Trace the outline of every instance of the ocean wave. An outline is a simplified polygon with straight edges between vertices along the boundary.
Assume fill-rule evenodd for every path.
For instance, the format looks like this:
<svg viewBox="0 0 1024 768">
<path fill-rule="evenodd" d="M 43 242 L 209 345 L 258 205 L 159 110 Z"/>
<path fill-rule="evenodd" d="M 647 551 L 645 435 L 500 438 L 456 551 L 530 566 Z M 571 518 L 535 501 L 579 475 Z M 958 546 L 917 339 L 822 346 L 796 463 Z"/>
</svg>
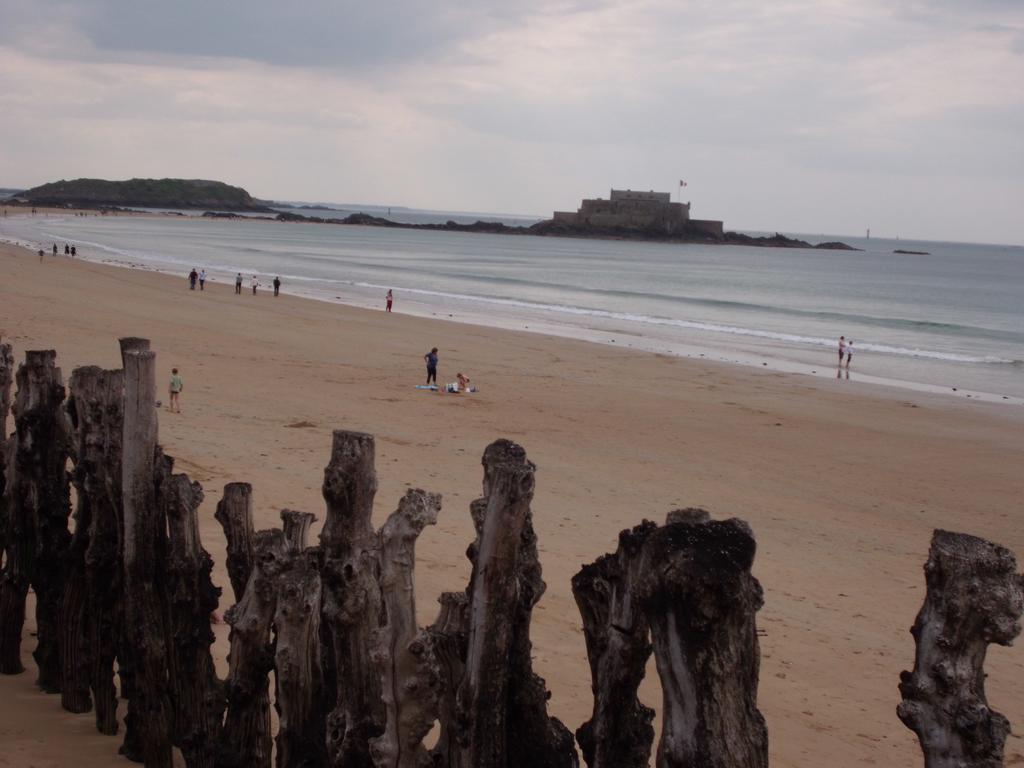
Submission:
<svg viewBox="0 0 1024 768">
<path fill-rule="evenodd" d="M 614 311 L 496 297 L 484 297 L 461 293 L 412 288 L 401 288 L 402 292 L 470 302 L 493 304 L 554 313 L 631 322 L 640 324 L 753 337 L 803 345 L 835 347 L 836 339 L 795 334 L 718 323 L 662 317 L 643 314 Z M 857 350 L 904 356 L 967 363 L 1000 364 L 1020 365 L 1022 361 L 987 355 L 983 356 L 927 349 L 896 346 L 873 342 L 857 342 Z M 390 287 L 380 284 L 361 282 L 350 282 L 352 286 L 382 290 Z"/>
</svg>

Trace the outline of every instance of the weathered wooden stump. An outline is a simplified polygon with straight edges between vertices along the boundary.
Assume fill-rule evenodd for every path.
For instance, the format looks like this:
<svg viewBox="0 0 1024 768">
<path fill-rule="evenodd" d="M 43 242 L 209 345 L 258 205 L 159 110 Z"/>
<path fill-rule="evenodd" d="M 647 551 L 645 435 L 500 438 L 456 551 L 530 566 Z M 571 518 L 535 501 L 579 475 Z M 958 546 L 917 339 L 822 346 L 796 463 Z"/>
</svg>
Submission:
<svg viewBox="0 0 1024 768">
<path fill-rule="evenodd" d="M 582 617 L 591 673 L 594 702 L 592 717 L 577 730 L 577 739 L 589 768 L 647 768 L 654 737 L 653 710 L 639 702 L 638 693 L 652 649 L 647 618 L 639 603 L 636 588 L 643 571 L 642 549 L 650 533 L 657 528 L 656 523 L 646 522 L 634 528 L 620 532 L 617 551 L 585 566 L 572 578 L 572 590 Z"/>
<path fill-rule="evenodd" d="M 18 390 L 14 400 L 15 434 L 8 449 L 11 460 L 8 467 L 6 548 L 0 586 L 0 674 L 16 674 L 23 671 L 20 655 L 27 592 L 30 584 L 36 593 L 37 647 L 33 654 L 38 668 L 38 684 L 45 692 L 60 692 L 61 668 L 58 625 L 64 587 L 64 557 L 71 538 L 67 523 L 70 510 L 69 477 L 66 469 L 69 447 L 61 405 L 65 396 L 60 369 L 55 366 L 55 351 L 27 351 L 25 363 L 18 368 L 16 375 Z"/>
<path fill-rule="evenodd" d="M 6 494 L 7 474 L 7 422 L 11 404 L 11 386 L 15 376 L 14 360 L 11 345 L 3 342 L 0 346 L 0 554 L 6 550 L 6 534 L 8 515 Z"/>
<path fill-rule="evenodd" d="M 304 551 L 288 549 L 285 565 L 277 580 L 277 597 L 274 623 L 276 634 L 275 669 L 276 689 L 275 706 L 280 716 L 277 740 L 277 768 L 316 768 L 327 765 L 326 718 L 327 705 L 322 686 L 320 639 L 321 581 L 318 567 L 319 551 L 312 547 Z M 307 517 L 290 519 L 297 523 L 292 532 L 302 532 L 308 525 L 309 513 L 296 513 Z"/>
<path fill-rule="evenodd" d="M 8 417 L 11 405 L 11 390 L 15 375 L 14 359 L 11 345 L 3 342 L 0 346 L 0 557 L 6 558 L 10 520 L 10 512 L 11 498 L 7 491 L 9 473 L 13 475 L 15 439 L 8 440 Z M 4 672 L 4 652 L 0 650 L 0 672 Z M 2 585 L 0 588 L 0 611 L 6 606 L 2 597 Z M 8 622 L 8 615 L 0 612 L 0 621 Z M 0 585 L 4 575 L 0 571 Z M 8 675 L 16 670 L 7 670 Z M 0 638 L 0 647 L 4 642 Z M 4 632 L 0 628 L 0 636 Z"/>
<path fill-rule="evenodd" d="M 230 627 L 229 675 L 226 682 L 228 705 L 218 751 L 217 765 L 223 768 L 269 768 L 271 760 L 271 730 L 268 687 L 268 674 L 274 667 L 274 651 L 271 639 L 271 631 L 278 600 L 277 578 L 282 571 L 287 557 L 283 533 L 280 529 L 258 531 L 252 538 L 252 567 L 246 587 L 237 603 L 227 611 L 225 618 Z"/>
<path fill-rule="evenodd" d="M 157 411 L 155 405 L 155 354 L 150 351 L 128 351 L 124 353 L 125 401 L 123 437 L 124 575 L 125 637 L 122 650 L 130 654 L 134 677 L 130 701 L 131 728 L 138 729 L 138 744 L 124 743 L 132 752 L 138 747 L 147 768 L 170 768 L 172 755 L 172 711 L 168 675 L 170 659 L 166 586 L 162 581 L 166 565 L 166 520 L 157 498 L 156 479 L 160 460 L 157 443 Z"/>
<path fill-rule="evenodd" d="M 222 497 L 216 506 L 215 519 L 222 525 L 227 543 L 227 557 L 226 566 L 236 603 L 242 599 L 253 565 L 254 552 L 253 547 L 254 532 L 252 506 L 252 486 L 248 483 L 235 482 L 225 485 Z"/>
<path fill-rule="evenodd" d="M 308 537 L 310 528 L 317 518 L 313 513 L 302 512 L 294 510 L 286 509 L 280 512 L 286 549 L 291 553 L 295 554 L 303 552 L 308 547 Z"/>
<path fill-rule="evenodd" d="M 374 463 L 374 438 L 367 434 L 338 430 L 333 433 L 332 454 L 324 475 L 323 494 L 327 507 L 327 514 L 320 538 L 323 559 L 322 582 L 323 616 L 331 641 L 336 680 L 328 681 L 328 690 L 336 691 L 337 699 L 327 721 L 328 756 L 331 765 L 347 768 L 373 768 L 368 742 L 384 733 L 386 717 L 379 678 L 370 658 L 370 646 L 374 631 L 381 626 L 381 598 L 378 580 L 378 538 L 372 527 L 372 508 L 377 485 Z"/>
<path fill-rule="evenodd" d="M 700 522 L 671 522 L 648 533 L 641 556 L 646 560 L 636 589 L 651 628 L 656 661 L 663 692 L 663 728 L 658 747 L 657 767 L 664 768 L 698 765 L 710 768 L 765 768 L 768 764 L 768 743 L 765 722 L 756 705 L 760 656 L 755 617 L 763 602 L 761 586 L 751 573 L 756 545 L 748 524 L 737 519 Z M 691 519 L 674 515 L 669 520 Z"/>
<path fill-rule="evenodd" d="M 441 507 L 441 496 L 410 488 L 401 500 L 397 510 L 391 514 L 380 531 L 380 586 L 383 602 L 383 626 L 374 633 L 371 656 L 378 669 L 386 714 L 386 728 L 384 734 L 370 741 L 371 753 L 377 768 L 420 768 L 431 763 L 422 741 L 431 729 L 438 715 L 442 678 L 427 635 L 419 631 L 416 619 L 414 588 L 415 541 L 426 526 L 435 524 Z"/>
<path fill-rule="evenodd" d="M 1004 763 L 1004 744 L 1011 727 L 1006 717 L 990 709 L 985 695 L 983 666 L 989 643 L 1009 646 L 1021 630 L 1020 619 L 1024 610 L 1024 576 L 1018 574 L 1014 553 L 998 545 L 970 535 L 935 530 L 925 568 L 927 595 L 911 631 L 917 644 L 914 671 L 902 673 L 899 687 L 903 700 L 896 710 L 901 721 L 918 735 L 927 768 L 1001 768 Z"/>
<path fill-rule="evenodd" d="M 547 694 L 543 681 L 531 671 L 529 627 L 532 610 L 544 591 L 530 514 L 535 468 L 521 447 L 504 439 L 489 445 L 484 454 L 484 496 L 470 507 L 479 536 L 470 551 L 474 566 L 468 591 L 470 624 L 464 679 L 458 694 L 459 741 L 464 750 L 463 759 L 475 768 L 499 768 L 526 765 L 548 768 L 578 765 L 572 734 L 561 722 L 546 713 Z"/>
<path fill-rule="evenodd" d="M 168 524 L 169 540 L 166 579 L 170 613 L 170 691 L 174 712 L 173 742 L 180 748 L 188 768 L 214 768 L 223 715 L 226 703 L 223 685 L 217 677 L 210 649 L 215 637 L 210 628 L 210 617 L 217 607 L 221 591 L 211 581 L 212 559 L 201 543 L 197 512 L 203 498 L 201 486 L 183 474 L 170 475 L 171 463 L 169 459 L 158 490 L 160 505 Z"/>
<path fill-rule="evenodd" d="M 425 630 L 432 654 L 437 663 L 440 677 L 441 695 L 438 705 L 438 718 L 440 726 L 439 739 L 430 754 L 435 768 L 471 768 L 464 758 L 464 751 L 458 742 L 458 721 L 457 694 L 465 672 L 465 661 L 468 644 L 469 618 L 469 601 L 465 592 L 451 593 L 441 593 L 439 600 L 441 608 L 436 621 Z"/>
</svg>

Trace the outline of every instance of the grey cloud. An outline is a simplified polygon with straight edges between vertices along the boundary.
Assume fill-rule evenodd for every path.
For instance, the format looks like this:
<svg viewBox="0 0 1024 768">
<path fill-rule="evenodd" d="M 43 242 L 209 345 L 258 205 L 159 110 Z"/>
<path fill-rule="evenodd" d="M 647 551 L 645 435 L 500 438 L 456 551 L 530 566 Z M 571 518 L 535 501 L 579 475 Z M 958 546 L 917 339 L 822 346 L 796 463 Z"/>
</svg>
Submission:
<svg viewBox="0 0 1024 768">
<path fill-rule="evenodd" d="M 262 0 L 241 4 L 195 0 L 101 0 L 71 4 L 57 0 L 0 0 L 0 16 L 7 21 L 0 28 L 0 42 L 31 48 L 48 29 L 63 28 L 77 32 L 100 51 L 242 58 L 275 65 L 332 67 L 358 71 L 380 65 L 422 61 L 438 55 L 457 42 L 513 23 L 545 7 L 543 0 L 513 3 L 490 0 L 463 4 L 455 0 L 404 0 L 388 3 L 358 1 L 314 0 L 291 4 Z M 565 5 L 571 12 L 595 6 L 596 2 Z M 72 59 L 77 51 L 64 51 Z"/>
</svg>

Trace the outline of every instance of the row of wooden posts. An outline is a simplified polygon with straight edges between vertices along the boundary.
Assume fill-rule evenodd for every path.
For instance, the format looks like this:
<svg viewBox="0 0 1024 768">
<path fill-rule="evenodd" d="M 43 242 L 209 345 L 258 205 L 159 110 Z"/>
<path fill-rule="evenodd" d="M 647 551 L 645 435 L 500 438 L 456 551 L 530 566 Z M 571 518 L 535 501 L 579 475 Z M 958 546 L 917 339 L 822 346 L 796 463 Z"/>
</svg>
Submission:
<svg viewBox="0 0 1024 768">
<path fill-rule="evenodd" d="M 174 468 L 158 444 L 154 353 L 145 339 L 124 338 L 121 369 L 76 368 L 66 393 L 54 351 L 29 351 L 16 373 L 10 345 L 0 344 L 0 674 L 22 673 L 21 648 L 28 590 L 35 592 L 38 685 L 73 713 L 93 710 L 100 733 L 118 733 L 118 697 L 127 701 L 121 754 L 155 768 L 169 767 L 176 747 L 190 768 L 296 766 L 352 768 L 570 768 L 582 757 L 590 768 L 641 768 L 651 761 L 654 713 L 636 695 L 649 657 L 654 654 L 663 696 L 657 767 L 759 768 L 768 764 L 768 730 L 756 704 L 760 657 L 756 615 L 763 602 L 761 586 L 751 573 L 756 540 L 743 520 L 711 520 L 704 510 L 676 510 L 660 525 L 647 521 L 620 534 L 617 550 L 582 568 L 571 582 L 584 627 L 594 700 L 592 717 L 574 733 L 548 713 L 546 683 L 531 670 L 531 612 L 545 590 L 531 515 L 535 468 L 519 445 L 498 439 L 483 454 L 483 495 L 469 506 L 477 537 L 467 550 L 473 571 L 466 590 L 442 594 L 438 619 L 427 628 L 417 627 L 413 585 L 416 539 L 437 518 L 442 499 L 421 489 L 408 490 L 379 531 L 370 522 L 377 486 L 372 435 L 336 430 L 323 484 L 326 516 L 318 547 L 307 542 L 314 514 L 284 509 L 281 528 L 254 532 L 252 489 L 247 483 L 228 483 L 215 512 L 227 539 L 227 568 L 235 604 L 226 612 L 230 646 L 228 679 L 219 680 L 212 661 L 210 619 L 221 593 L 211 580 L 212 559 L 200 542 L 198 518 L 203 489 Z M 1000 766 L 1009 722 L 986 705 L 982 665 L 988 643 L 1009 644 L 1020 631 L 1024 586 L 1011 551 L 969 535 L 936 531 L 926 567 L 927 597 L 913 629 L 918 652 L 913 672 L 903 672 L 898 716 L 917 733 L 929 767 Z M 271 705 L 279 717 L 272 749 Z M 8 411 L 13 411 L 15 431 L 6 439 Z M 423 743 L 433 728 L 439 729 L 433 748 Z M 68 527 L 74 486 L 74 527 Z"/>
</svg>

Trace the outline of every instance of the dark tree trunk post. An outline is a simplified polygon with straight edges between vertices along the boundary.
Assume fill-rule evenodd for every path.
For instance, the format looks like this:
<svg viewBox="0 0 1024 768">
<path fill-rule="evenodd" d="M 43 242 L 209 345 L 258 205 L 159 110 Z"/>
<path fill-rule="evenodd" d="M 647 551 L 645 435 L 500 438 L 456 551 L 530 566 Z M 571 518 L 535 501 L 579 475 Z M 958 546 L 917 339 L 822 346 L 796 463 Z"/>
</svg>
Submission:
<svg viewBox="0 0 1024 768">
<path fill-rule="evenodd" d="M 111 485 L 120 490 L 120 447 L 123 418 L 123 373 L 89 366 L 75 369 L 71 377 L 66 408 L 72 436 L 71 452 L 74 463 L 72 479 L 76 491 L 75 528 L 67 558 L 68 574 L 61 617 L 62 707 L 73 712 L 85 712 L 91 708 L 90 688 L 97 698 L 97 728 L 104 733 L 116 732 L 116 694 L 112 681 L 116 641 L 114 608 L 120 580 L 117 576 L 117 519 L 121 502 L 112 505 Z M 103 568 L 102 576 L 97 579 L 97 567 Z"/>
<path fill-rule="evenodd" d="M 382 695 L 386 711 L 386 730 L 369 743 L 376 768 L 418 768 L 429 763 L 428 753 L 422 743 L 438 716 L 442 676 L 432 652 L 429 639 L 417 626 L 414 589 L 415 541 L 426 526 L 435 524 L 441 507 L 441 496 L 410 488 L 400 502 L 398 509 L 390 515 L 380 532 L 380 584 L 384 610 L 384 625 L 374 633 L 371 656 L 379 672 Z"/>
<path fill-rule="evenodd" d="M 430 753 L 435 768 L 471 768 L 463 758 L 463 751 L 458 742 L 457 707 L 457 693 L 464 676 L 469 624 L 469 603 L 467 595 L 463 592 L 455 593 L 447 592 L 441 594 L 439 601 L 441 608 L 437 619 L 426 631 L 434 657 L 437 661 L 441 677 L 442 691 L 438 714 L 440 732 L 437 744 Z"/>
<path fill-rule="evenodd" d="M 637 602 L 635 588 L 641 573 L 641 550 L 648 536 L 657 526 L 650 521 L 621 532 L 616 552 L 582 568 L 572 580 L 572 590 L 582 617 L 592 680 L 594 703 L 592 718 L 578 729 L 577 736 L 585 761 L 590 768 L 644 768 L 648 766 L 654 735 L 652 723 L 655 711 L 639 702 L 638 693 L 652 649 L 647 619 Z"/>
<path fill-rule="evenodd" d="M 14 361 L 11 344 L 2 343 L 0 347 L 0 564 L 2 564 L 6 555 L 8 540 L 7 534 L 10 523 L 10 498 L 8 492 L 9 477 L 14 473 L 14 454 L 16 439 L 8 440 L 8 425 L 7 421 L 11 405 L 11 390 L 15 374 Z M 7 604 L 2 600 L 3 576 L 0 572 L 0 623 L 7 624 L 8 617 L 4 610 Z M 0 651 L 0 672 L 4 672 L 2 656 L 4 652 Z M 0 649 L 4 641 L 0 638 Z M 0 628 L 0 636 L 5 632 Z"/>
<path fill-rule="evenodd" d="M 175 712 L 173 741 L 180 748 L 188 768 L 213 768 L 225 705 L 224 689 L 216 674 L 210 648 L 215 639 L 210 627 L 210 617 L 217 607 L 221 590 L 213 585 L 210 575 L 214 562 L 201 543 L 197 512 L 203 498 L 202 487 L 181 473 L 163 478 L 159 494 L 168 524 L 170 546 L 167 571 L 171 626 L 171 660 L 170 671 L 171 697 Z"/>
<path fill-rule="evenodd" d="M 226 716 L 218 750 L 217 765 L 221 768 L 269 768 L 271 760 L 270 716 L 268 686 L 268 675 L 274 664 L 274 653 L 271 641 L 271 628 L 277 604 L 277 577 L 281 573 L 286 555 L 283 533 L 278 529 L 259 531 L 253 537 L 252 571 L 242 597 L 225 615 L 230 628 L 229 674 L 226 683 L 228 703 Z"/>
<path fill-rule="evenodd" d="M 108 370 L 101 375 L 100 390 L 97 399 L 88 401 L 95 429 L 95 442 L 89 441 L 90 450 L 78 455 L 85 471 L 84 486 L 90 500 L 91 513 L 85 562 L 88 614 L 87 629 L 91 651 L 90 686 L 94 702 L 97 730 L 112 736 L 118 731 L 116 688 L 113 683 L 114 666 L 121 629 L 123 597 L 123 573 L 121 533 L 123 528 L 122 453 L 124 398 L 124 370 Z M 80 420 L 84 409 L 76 406 Z M 77 398 L 73 386 L 72 396 Z"/>
<path fill-rule="evenodd" d="M 324 564 L 322 573 L 323 615 L 331 636 L 336 675 L 337 700 L 327 722 L 328 757 L 331 765 L 346 768 L 372 768 L 369 740 L 382 734 L 385 727 L 385 715 L 379 679 L 370 658 L 369 650 L 373 632 L 381 626 L 381 600 L 377 574 L 377 538 L 371 523 L 373 502 L 377 487 L 374 465 L 374 438 L 367 434 L 338 430 L 333 433 L 332 455 L 325 472 L 323 491 L 328 513 L 320 536 Z"/>
<path fill-rule="evenodd" d="M 327 764 L 326 725 L 326 703 L 323 697 L 320 663 L 320 634 L 321 582 L 316 562 L 318 555 L 316 550 L 301 551 L 289 550 L 286 568 L 277 579 L 278 596 L 274 621 L 276 633 L 275 669 L 277 692 L 275 705 L 279 715 L 279 728 L 277 740 L 277 768 L 319 768 Z M 303 537 L 311 515 L 307 513 L 292 513 L 284 520 L 294 523 L 292 531 L 296 541 Z"/>
<path fill-rule="evenodd" d="M 984 663 L 989 643 L 1009 646 L 1021 630 L 1020 619 L 1024 609 L 1024 576 L 1018 574 L 1015 556 L 1008 549 L 971 535 L 935 530 L 925 570 L 927 589 L 925 600 L 912 629 L 916 645 L 914 672 L 902 672 L 899 688 L 903 699 L 896 710 L 901 721 L 918 735 L 927 768 L 1001 768 L 1004 763 L 1004 744 L 1011 727 L 1006 717 L 989 708 L 984 689 Z"/>
<path fill-rule="evenodd" d="M 466 751 L 464 759 L 475 768 L 529 765 L 541 768 L 578 765 L 572 735 L 562 723 L 546 714 L 547 693 L 543 681 L 531 671 L 529 629 L 532 610 L 544 590 L 530 513 L 535 468 L 519 445 L 499 439 L 484 451 L 484 498 L 473 503 L 471 509 L 479 537 L 469 551 L 474 562 L 469 592 L 470 628 L 464 680 L 458 695 L 460 740 Z"/>
<path fill-rule="evenodd" d="M 252 503 L 252 486 L 248 483 L 234 482 L 225 485 L 223 495 L 216 508 L 215 517 L 223 528 L 227 542 L 227 568 L 236 604 L 242 599 L 253 565 L 253 543 L 254 533 Z"/>
<path fill-rule="evenodd" d="M 291 553 L 295 554 L 303 552 L 308 547 L 308 536 L 310 527 L 317 518 L 313 513 L 302 512 L 286 509 L 281 511 L 280 515 L 283 525 L 283 531 L 286 549 Z"/>
<path fill-rule="evenodd" d="M 0 344 L 0 556 L 6 551 L 6 534 L 8 517 L 7 502 L 5 495 L 7 480 L 7 419 L 10 411 L 11 401 L 11 387 L 15 374 L 14 361 L 11 344 Z M 0 615 L 0 621 L 4 617 Z"/>
<path fill-rule="evenodd" d="M 750 571 L 757 546 L 747 523 L 733 519 L 698 523 L 673 522 L 650 532 L 644 545 L 642 573 L 637 592 L 651 628 L 657 666 L 663 689 L 663 728 L 657 755 L 657 768 L 699 765 L 708 768 L 765 768 L 768 764 L 768 742 L 765 722 L 756 705 L 760 656 L 755 617 L 763 602 L 762 588 Z"/>
<path fill-rule="evenodd" d="M 37 647 L 34 653 L 39 672 L 38 685 L 46 692 L 59 692 L 61 673 L 58 621 L 63 594 L 63 559 L 71 537 L 68 527 L 68 515 L 70 510 L 69 479 L 67 471 L 68 443 L 61 406 L 65 393 L 54 351 L 27 351 L 25 364 L 19 366 L 16 376 L 18 390 L 13 405 L 16 433 L 9 457 L 13 459 L 8 467 L 8 525 L 4 568 L 0 583 L 0 674 L 16 674 L 23 671 L 20 656 L 27 590 L 31 584 L 36 593 Z"/>
<path fill-rule="evenodd" d="M 166 539 L 166 522 L 158 505 L 155 485 L 157 466 L 157 413 L 155 405 L 155 354 L 149 351 L 129 351 L 124 354 L 125 376 L 125 404 L 123 442 L 124 562 L 125 641 L 121 650 L 129 650 L 134 677 L 130 703 L 146 768 L 171 768 L 172 712 L 167 675 L 170 656 L 167 644 L 167 597 L 161 579 L 165 567 Z"/>
<path fill-rule="evenodd" d="M 69 384 L 69 396 L 65 405 L 71 428 L 70 456 L 75 466 L 71 477 L 76 493 L 76 503 L 74 512 L 75 528 L 66 556 L 66 583 L 59 622 L 59 648 L 63 686 L 61 691 L 62 707 L 68 711 L 78 713 L 90 711 L 92 704 L 89 689 L 92 652 L 87 621 L 88 612 L 85 567 L 85 554 L 89 544 L 89 530 L 93 513 L 90 489 L 86 484 L 86 466 L 100 441 L 93 432 L 91 401 L 96 399 L 100 391 L 100 377 L 104 371 L 94 366 L 74 369 Z"/>
<path fill-rule="evenodd" d="M 125 544 L 124 493 L 122 488 L 119 502 L 118 533 L 118 546 L 120 599 L 117 604 L 117 623 L 118 631 L 116 655 L 121 698 L 127 700 L 126 713 L 124 717 L 125 735 L 119 752 L 130 760 L 141 762 L 143 758 L 140 729 L 138 723 L 138 703 L 134 695 L 136 683 L 135 660 L 133 654 L 133 635 L 126 623 L 125 572 L 124 556 Z M 123 369 L 128 368 L 126 358 L 132 352 L 150 352 L 150 341 L 144 338 L 126 337 L 118 339 Z M 124 399 L 122 395 L 122 443 L 123 439 Z M 118 485 L 123 487 L 123 462 L 122 475 Z"/>
</svg>

